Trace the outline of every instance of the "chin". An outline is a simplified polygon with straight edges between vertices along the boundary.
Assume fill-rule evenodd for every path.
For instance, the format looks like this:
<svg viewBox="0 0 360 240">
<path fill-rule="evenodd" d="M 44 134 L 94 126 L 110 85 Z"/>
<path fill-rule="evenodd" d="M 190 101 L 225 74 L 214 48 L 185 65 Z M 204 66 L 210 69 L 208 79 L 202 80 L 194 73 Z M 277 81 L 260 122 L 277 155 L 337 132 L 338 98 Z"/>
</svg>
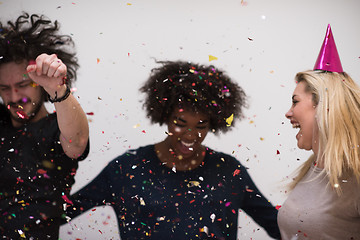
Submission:
<svg viewBox="0 0 360 240">
<path fill-rule="evenodd" d="M 308 146 L 303 146 L 305 145 L 298 144 L 298 148 L 304 150 L 308 150 L 306 151 L 312 150 L 312 148 Z"/>
</svg>

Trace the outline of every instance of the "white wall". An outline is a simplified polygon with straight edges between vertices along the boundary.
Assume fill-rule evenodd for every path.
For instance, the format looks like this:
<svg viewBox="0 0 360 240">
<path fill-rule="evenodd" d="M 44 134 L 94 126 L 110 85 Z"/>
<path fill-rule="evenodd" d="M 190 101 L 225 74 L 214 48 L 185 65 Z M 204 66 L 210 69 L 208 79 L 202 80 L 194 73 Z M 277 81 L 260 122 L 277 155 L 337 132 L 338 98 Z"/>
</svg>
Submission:
<svg viewBox="0 0 360 240">
<path fill-rule="evenodd" d="M 138 90 L 156 64 L 153 60 L 184 60 L 208 64 L 210 54 L 219 59 L 209 62 L 224 70 L 243 87 L 250 98 L 250 107 L 246 112 L 247 118 L 238 124 L 232 132 L 216 137 L 210 134 L 204 143 L 210 147 L 233 155 L 249 168 L 250 173 L 258 186 L 274 205 L 282 204 L 286 197 L 282 180 L 286 177 L 308 157 L 309 153 L 296 149 L 295 131 L 283 115 L 291 105 L 291 95 L 295 85 L 293 78 L 296 73 L 313 67 L 325 35 L 327 24 L 330 22 L 344 70 L 360 83 L 360 0 L 301 0 L 257 0 L 126 0 L 0 0 L 0 21 L 16 18 L 23 11 L 45 15 L 60 22 L 62 33 L 71 35 L 75 39 L 80 65 L 76 95 L 86 112 L 95 113 L 88 116 L 91 132 L 91 150 L 87 159 L 79 165 L 73 192 L 78 190 L 97 175 L 108 162 L 128 149 L 160 141 L 165 138 L 164 129 L 150 124 L 146 118 L 140 101 L 143 97 Z M 60 239 L 119 239 L 115 215 L 110 208 L 97 208 L 96 211 L 90 211 L 61 228 Z M 240 217 L 239 239 L 268 239 L 265 232 L 242 213 Z"/>
</svg>

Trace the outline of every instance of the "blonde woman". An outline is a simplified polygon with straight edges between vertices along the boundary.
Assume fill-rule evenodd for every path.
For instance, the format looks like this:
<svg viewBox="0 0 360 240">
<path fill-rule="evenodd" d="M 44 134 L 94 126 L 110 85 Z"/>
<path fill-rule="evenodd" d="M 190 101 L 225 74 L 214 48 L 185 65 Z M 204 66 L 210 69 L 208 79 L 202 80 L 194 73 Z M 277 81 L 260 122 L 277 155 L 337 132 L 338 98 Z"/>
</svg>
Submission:
<svg viewBox="0 0 360 240">
<path fill-rule="evenodd" d="M 360 136 L 360 88 L 342 68 L 337 52 L 330 26 L 328 26 L 326 37 L 317 61 L 313 70 L 298 73 L 295 78 L 297 84 L 292 97 L 292 105 L 286 116 L 290 121 L 294 128 L 300 128 L 296 137 L 299 149 L 312 150 L 313 154 L 302 166 L 290 187 L 292 190 L 288 198 L 279 210 L 278 221 L 282 239 L 360 239 L 360 233 Z"/>
</svg>

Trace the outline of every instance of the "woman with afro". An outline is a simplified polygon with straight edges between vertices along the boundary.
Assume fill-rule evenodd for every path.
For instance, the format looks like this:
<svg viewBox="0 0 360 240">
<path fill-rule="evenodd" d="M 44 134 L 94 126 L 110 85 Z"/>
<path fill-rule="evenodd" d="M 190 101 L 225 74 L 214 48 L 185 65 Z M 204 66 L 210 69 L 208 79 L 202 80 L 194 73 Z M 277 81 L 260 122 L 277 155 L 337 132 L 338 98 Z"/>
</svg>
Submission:
<svg viewBox="0 0 360 240">
<path fill-rule="evenodd" d="M 277 211 L 259 191 L 248 174 L 246 168 L 236 159 L 229 155 L 213 150 L 201 144 L 209 132 L 219 133 L 229 131 L 233 125 L 232 119 L 242 118 L 242 110 L 246 105 L 246 95 L 240 87 L 221 71 L 212 66 L 205 66 L 180 61 L 178 62 L 161 62 L 161 67 L 154 69 L 148 80 L 140 89 L 146 96 L 144 107 L 152 123 L 164 124 L 168 126 L 167 137 L 161 142 L 132 150 L 116 158 L 90 183 L 74 195 L 74 204 L 69 215 L 73 217 L 94 206 L 108 204 L 113 207 L 117 215 L 121 239 L 237 239 L 238 219 L 238 212 L 240 208 L 249 215 L 274 238 L 280 238 L 277 222 Z"/>
</svg>

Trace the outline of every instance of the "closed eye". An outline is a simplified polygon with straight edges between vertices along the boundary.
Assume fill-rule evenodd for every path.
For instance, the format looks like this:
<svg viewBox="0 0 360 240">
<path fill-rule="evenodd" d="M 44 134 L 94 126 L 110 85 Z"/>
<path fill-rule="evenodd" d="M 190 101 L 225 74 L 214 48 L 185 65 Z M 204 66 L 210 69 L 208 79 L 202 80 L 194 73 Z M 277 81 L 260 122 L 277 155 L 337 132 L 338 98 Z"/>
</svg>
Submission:
<svg viewBox="0 0 360 240">
<path fill-rule="evenodd" d="M 18 88 L 24 88 L 29 86 L 32 82 L 31 80 L 27 80 L 29 81 L 24 81 L 18 84 L 17 85 Z"/>
<path fill-rule="evenodd" d="M 177 123 L 173 123 L 175 124 L 175 126 L 183 128 L 181 127 L 185 127 L 185 125 Z"/>
<path fill-rule="evenodd" d="M 0 91 L 5 92 L 5 91 L 9 91 L 10 89 L 10 87 L 6 86 L 0 86 Z"/>
</svg>

